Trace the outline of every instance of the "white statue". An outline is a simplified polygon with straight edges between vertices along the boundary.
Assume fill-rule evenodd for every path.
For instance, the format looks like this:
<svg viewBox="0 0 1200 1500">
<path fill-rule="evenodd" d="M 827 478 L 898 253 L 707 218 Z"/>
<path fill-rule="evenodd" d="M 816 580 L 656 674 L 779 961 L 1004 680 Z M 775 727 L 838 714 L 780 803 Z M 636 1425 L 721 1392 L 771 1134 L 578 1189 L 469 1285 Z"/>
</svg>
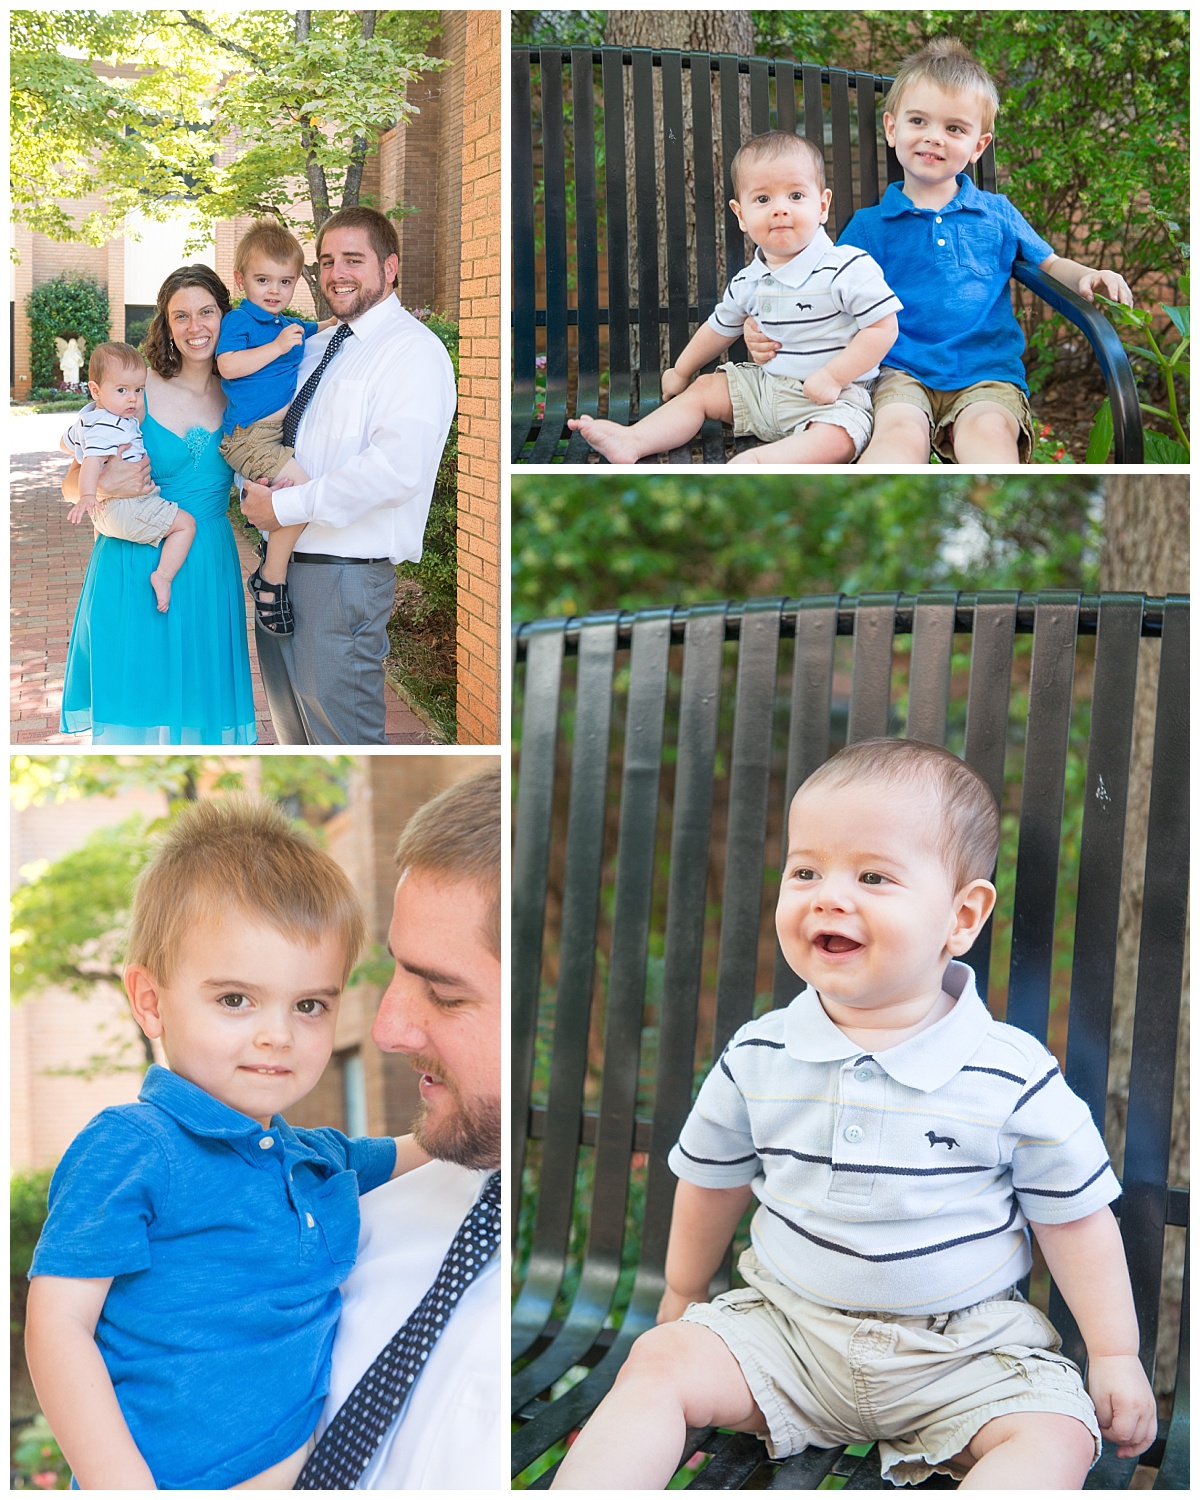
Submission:
<svg viewBox="0 0 1200 1500">
<path fill-rule="evenodd" d="M 69 341 L 59 337 L 55 337 L 55 346 L 59 357 L 58 361 L 64 382 L 69 386 L 78 385 L 86 353 L 86 341 L 73 336 Z"/>
</svg>

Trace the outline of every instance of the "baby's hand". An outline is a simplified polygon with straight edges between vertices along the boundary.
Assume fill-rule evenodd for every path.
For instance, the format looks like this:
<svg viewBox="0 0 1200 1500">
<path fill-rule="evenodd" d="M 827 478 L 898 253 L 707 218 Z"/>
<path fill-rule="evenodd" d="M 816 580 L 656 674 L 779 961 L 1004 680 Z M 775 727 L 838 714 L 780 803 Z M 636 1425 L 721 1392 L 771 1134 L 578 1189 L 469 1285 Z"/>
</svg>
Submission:
<svg viewBox="0 0 1200 1500">
<path fill-rule="evenodd" d="M 96 504 L 96 498 L 81 500 L 68 511 L 68 520 L 73 524 L 77 525 L 90 517 Z"/>
<path fill-rule="evenodd" d="M 804 394 L 808 400 L 820 405 L 832 404 L 838 400 L 843 387 L 837 379 L 829 374 L 827 368 L 823 367 L 806 378 L 803 388 Z"/>
<path fill-rule="evenodd" d="M 678 1320 L 694 1299 L 688 1298 L 674 1291 L 668 1285 L 662 1296 L 656 1317 L 656 1323 L 661 1324 Z"/>
<path fill-rule="evenodd" d="M 755 363 L 762 364 L 769 363 L 782 348 L 782 344 L 766 336 L 752 318 L 748 318 L 743 326 L 743 336 L 748 352 Z"/>
<path fill-rule="evenodd" d="M 280 332 L 274 341 L 279 348 L 281 354 L 285 353 L 303 343 L 304 339 L 304 329 L 299 323 L 288 323 Z"/>
<path fill-rule="evenodd" d="M 1087 301 L 1094 301 L 1094 291 L 1099 290 L 1111 300 L 1127 306 L 1133 306 L 1133 298 L 1131 290 L 1123 278 L 1116 273 L 1105 271 L 1094 271 L 1089 273 L 1080 279 L 1078 290 Z"/>
<path fill-rule="evenodd" d="M 1102 1435 L 1111 1442 L 1118 1444 L 1118 1456 L 1124 1458 L 1139 1455 L 1151 1445 L 1157 1433 L 1157 1414 L 1155 1397 L 1137 1355 L 1116 1355 L 1089 1358 L 1087 1386 L 1095 1407 Z"/>
<path fill-rule="evenodd" d="M 681 394 L 688 388 L 689 380 L 678 373 L 674 367 L 670 365 L 661 375 L 661 388 L 664 401 L 672 398 Z"/>
</svg>

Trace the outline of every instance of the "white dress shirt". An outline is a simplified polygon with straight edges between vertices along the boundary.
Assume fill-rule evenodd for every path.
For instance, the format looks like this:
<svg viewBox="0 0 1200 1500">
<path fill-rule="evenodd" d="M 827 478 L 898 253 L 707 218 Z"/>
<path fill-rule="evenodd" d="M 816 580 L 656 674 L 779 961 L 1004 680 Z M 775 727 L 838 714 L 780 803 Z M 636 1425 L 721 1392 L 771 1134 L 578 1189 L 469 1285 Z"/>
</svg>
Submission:
<svg viewBox="0 0 1200 1500">
<path fill-rule="evenodd" d="M 308 483 L 274 492 L 273 505 L 280 525 L 309 523 L 295 550 L 351 557 L 389 557 L 394 563 L 419 560 L 437 470 L 457 402 L 451 362 L 442 342 L 390 295 L 351 322 L 353 334 L 333 357 L 302 417 L 297 435 L 296 460 L 313 477 Z M 297 379 L 299 391 L 319 363 L 336 326 L 307 340 Z"/>
<path fill-rule="evenodd" d="M 501 1285 L 498 1254 L 465 1292 L 416 1383 L 412 1395 L 355 1487 L 363 1489 L 507 1489 L 508 1427 L 502 1401 Z M 331 1388 L 317 1433 L 318 1439 L 356 1384 L 432 1285 L 449 1245 L 489 1175 L 435 1160 L 362 1196 L 359 1257 L 342 1289 L 343 1308 L 333 1352 Z"/>
</svg>

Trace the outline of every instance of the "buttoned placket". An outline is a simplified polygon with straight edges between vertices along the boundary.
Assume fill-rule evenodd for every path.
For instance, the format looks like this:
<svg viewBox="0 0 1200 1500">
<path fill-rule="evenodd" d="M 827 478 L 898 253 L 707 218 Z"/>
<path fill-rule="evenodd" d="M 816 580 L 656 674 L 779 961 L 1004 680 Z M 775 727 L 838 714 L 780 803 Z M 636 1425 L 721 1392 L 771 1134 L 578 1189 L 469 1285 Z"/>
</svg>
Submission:
<svg viewBox="0 0 1200 1500">
<path fill-rule="evenodd" d="M 846 1170 L 880 1162 L 887 1074 L 872 1057 L 864 1054 L 844 1061 L 839 1070 L 839 1096 L 832 1142 L 832 1177 L 827 1197 L 841 1202 L 868 1203 L 873 1195 L 875 1175 L 861 1170 Z"/>
<path fill-rule="evenodd" d="M 288 1200 L 296 1219 L 300 1235 L 300 1256 L 303 1261 L 316 1255 L 320 1237 L 317 1223 L 310 1209 L 301 1203 L 297 1196 L 294 1178 L 295 1163 L 290 1160 L 279 1131 L 275 1129 L 269 1129 L 257 1138 L 256 1153 L 263 1158 L 269 1158 L 271 1167 L 279 1172 Z"/>
</svg>

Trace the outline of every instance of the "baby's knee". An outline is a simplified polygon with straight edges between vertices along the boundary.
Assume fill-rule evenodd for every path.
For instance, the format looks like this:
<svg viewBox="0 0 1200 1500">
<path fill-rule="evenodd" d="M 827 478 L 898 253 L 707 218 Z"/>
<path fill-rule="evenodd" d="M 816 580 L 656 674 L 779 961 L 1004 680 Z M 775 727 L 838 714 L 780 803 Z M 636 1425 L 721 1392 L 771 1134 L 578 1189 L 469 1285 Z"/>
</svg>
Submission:
<svg viewBox="0 0 1200 1500">
<path fill-rule="evenodd" d="M 724 373 L 718 371 L 699 376 L 689 389 L 703 405 L 706 416 L 719 418 L 725 421 L 732 421 L 732 408 L 730 400 L 728 380 Z"/>
<path fill-rule="evenodd" d="M 190 538 L 194 536 L 196 529 L 195 517 L 181 508 L 176 514 L 175 520 L 171 529 L 177 533 Z"/>
</svg>

